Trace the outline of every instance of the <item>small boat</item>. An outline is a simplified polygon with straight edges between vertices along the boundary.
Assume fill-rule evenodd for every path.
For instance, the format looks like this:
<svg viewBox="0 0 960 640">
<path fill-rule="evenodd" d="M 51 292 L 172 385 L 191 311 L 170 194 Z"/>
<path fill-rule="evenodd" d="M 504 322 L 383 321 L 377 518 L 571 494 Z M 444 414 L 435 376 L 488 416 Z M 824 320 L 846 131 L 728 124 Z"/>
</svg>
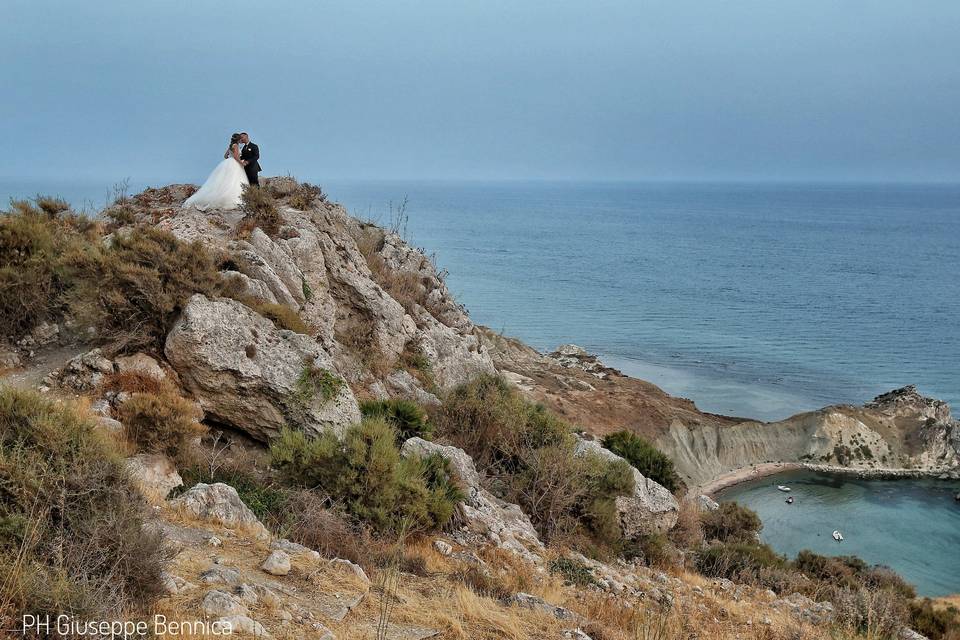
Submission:
<svg viewBox="0 0 960 640">
<path fill-rule="evenodd" d="M 842 535 L 839 531 L 835 530 L 834 532 L 833 530 L 832 537 L 838 542 L 842 542 L 844 539 Z"/>
<path fill-rule="evenodd" d="M 790 492 L 791 488 L 787 486 L 781 485 L 777 485 L 777 489 L 784 492 Z"/>
<path fill-rule="evenodd" d="M 793 504 L 794 502 L 794 498 L 791 496 L 787 498 L 785 502 L 788 504 Z"/>
</svg>

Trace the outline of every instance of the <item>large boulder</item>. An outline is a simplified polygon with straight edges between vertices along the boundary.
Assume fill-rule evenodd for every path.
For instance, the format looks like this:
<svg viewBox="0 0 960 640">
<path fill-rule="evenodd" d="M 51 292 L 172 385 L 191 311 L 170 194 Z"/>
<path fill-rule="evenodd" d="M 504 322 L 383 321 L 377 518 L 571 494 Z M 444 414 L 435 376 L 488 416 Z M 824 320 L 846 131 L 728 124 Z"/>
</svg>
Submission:
<svg viewBox="0 0 960 640">
<path fill-rule="evenodd" d="M 165 500 L 172 490 L 183 485 L 183 481 L 176 468 L 169 458 L 165 455 L 144 453 L 128 458 L 125 466 L 132 485 L 145 497 L 154 500 Z"/>
<path fill-rule="evenodd" d="M 275 437 L 284 426 L 290 426 L 314 435 L 330 429 L 340 432 L 348 425 L 361 419 L 358 404 L 348 385 L 335 375 L 330 357 L 312 337 L 290 331 L 277 329 L 272 322 L 240 303 L 229 299 L 210 299 L 197 293 L 191 298 L 166 340 L 165 354 L 186 388 L 194 395 L 208 417 L 239 429 L 262 441 Z M 318 386 L 314 380 L 319 374 L 327 386 Z"/>
<path fill-rule="evenodd" d="M 645 477 L 631 465 L 634 479 L 634 493 L 630 496 L 623 496 L 616 498 L 615 503 L 623 535 L 629 539 L 635 539 L 641 536 L 653 533 L 664 533 L 675 527 L 679 514 L 679 504 L 670 491 L 658 483 Z M 595 455 L 613 462 L 619 461 L 629 464 L 621 457 L 601 446 L 599 442 L 579 438 L 575 450 L 575 455 L 579 457 L 590 455 Z"/>
<path fill-rule="evenodd" d="M 242 502 L 235 488 L 223 483 L 210 484 L 199 483 L 171 502 L 175 508 L 182 509 L 193 517 L 203 521 L 215 523 L 230 529 L 247 529 L 262 538 L 269 538 L 269 532 L 252 511 Z"/>
<path fill-rule="evenodd" d="M 501 500 L 482 487 L 480 483 L 480 476 L 471 457 L 461 449 L 451 446 L 445 446 L 418 438 L 411 438 L 405 442 L 402 448 L 402 455 L 424 457 L 437 454 L 449 461 L 451 472 L 459 483 L 466 497 L 458 506 L 464 522 L 462 533 L 478 534 L 498 547 L 508 550 L 534 562 L 540 562 L 543 546 L 531 521 L 518 505 Z"/>
</svg>

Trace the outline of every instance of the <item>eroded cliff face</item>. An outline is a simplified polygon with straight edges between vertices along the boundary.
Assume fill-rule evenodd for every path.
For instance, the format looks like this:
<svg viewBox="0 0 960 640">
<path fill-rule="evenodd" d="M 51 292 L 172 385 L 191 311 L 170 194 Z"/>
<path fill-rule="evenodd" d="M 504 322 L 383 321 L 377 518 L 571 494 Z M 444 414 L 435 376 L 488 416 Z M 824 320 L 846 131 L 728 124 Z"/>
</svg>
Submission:
<svg viewBox="0 0 960 640">
<path fill-rule="evenodd" d="M 874 474 L 886 469 L 906 469 L 927 472 L 951 472 L 960 465 L 960 423 L 952 419 L 948 406 L 943 402 L 922 396 L 911 386 L 879 396 L 862 407 L 839 405 L 796 415 L 782 421 L 767 423 L 749 421 L 721 428 L 705 425 L 689 425 L 674 419 L 667 431 L 657 439 L 657 446 L 674 459 L 682 475 L 692 484 L 703 484 L 742 468 L 767 463 L 793 463 L 858 470 Z"/>
</svg>

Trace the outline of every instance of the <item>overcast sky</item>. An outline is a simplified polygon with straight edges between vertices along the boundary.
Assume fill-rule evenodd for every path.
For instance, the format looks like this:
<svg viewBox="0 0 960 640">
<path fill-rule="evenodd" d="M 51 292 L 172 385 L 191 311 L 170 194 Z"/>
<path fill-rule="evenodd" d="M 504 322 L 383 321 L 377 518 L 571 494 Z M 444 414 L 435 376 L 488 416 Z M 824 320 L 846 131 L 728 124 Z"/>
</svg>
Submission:
<svg viewBox="0 0 960 640">
<path fill-rule="evenodd" d="M 573 179 L 960 180 L 960 0 L 579 0 L 266 1 L 226 0 L 4 0 L 0 25 L 0 177 L 201 181 L 217 161 L 232 130 L 247 130 L 260 145 L 265 175 L 292 173 L 305 178 Z"/>
</svg>

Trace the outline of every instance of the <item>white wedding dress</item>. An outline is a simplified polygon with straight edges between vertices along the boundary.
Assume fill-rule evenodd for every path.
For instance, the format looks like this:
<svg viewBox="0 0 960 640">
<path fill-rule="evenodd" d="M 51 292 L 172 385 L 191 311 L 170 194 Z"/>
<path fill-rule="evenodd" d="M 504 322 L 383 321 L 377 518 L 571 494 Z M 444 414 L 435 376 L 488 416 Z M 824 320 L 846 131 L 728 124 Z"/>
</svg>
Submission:
<svg viewBox="0 0 960 640">
<path fill-rule="evenodd" d="M 235 209 L 240 205 L 243 188 L 250 184 L 243 168 L 231 155 L 217 165 L 200 189 L 187 199 L 183 204 L 184 208 L 193 207 L 201 211 L 212 209 Z"/>
</svg>

